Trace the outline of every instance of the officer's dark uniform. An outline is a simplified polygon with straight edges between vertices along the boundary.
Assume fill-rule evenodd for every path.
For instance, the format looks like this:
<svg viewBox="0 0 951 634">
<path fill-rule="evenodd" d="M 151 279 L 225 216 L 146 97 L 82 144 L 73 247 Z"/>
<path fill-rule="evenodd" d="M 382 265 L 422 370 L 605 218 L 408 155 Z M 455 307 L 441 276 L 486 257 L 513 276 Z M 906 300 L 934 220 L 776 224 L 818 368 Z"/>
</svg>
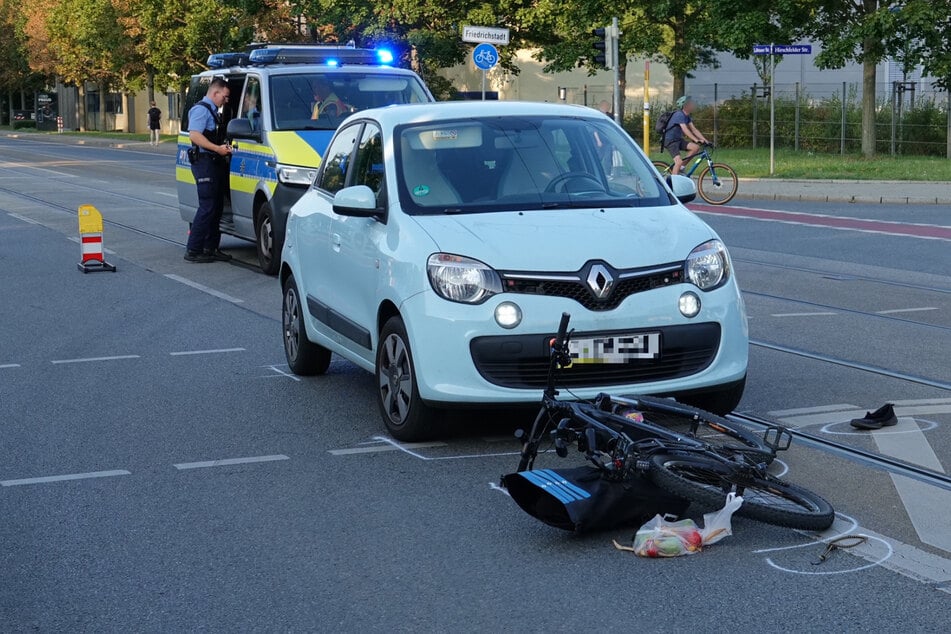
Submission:
<svg viewBox="0 0 951 634">
<path fill-rule="evenodd" d="M 187 243 L 188 254 L 214 253 L 218 251 L 221 236 L 219 225 L 223 210 L 226 189 L 229 185 L 229 157 L 199 148 L 197 160 L 192 163 L 191 169 L 196 182 L 199 202 Z M 189 131 L 199 131 L 215 145 L 224 144 L 225 133 L 215 104 L 206 96 L 189 110 Z"/>
</svg>

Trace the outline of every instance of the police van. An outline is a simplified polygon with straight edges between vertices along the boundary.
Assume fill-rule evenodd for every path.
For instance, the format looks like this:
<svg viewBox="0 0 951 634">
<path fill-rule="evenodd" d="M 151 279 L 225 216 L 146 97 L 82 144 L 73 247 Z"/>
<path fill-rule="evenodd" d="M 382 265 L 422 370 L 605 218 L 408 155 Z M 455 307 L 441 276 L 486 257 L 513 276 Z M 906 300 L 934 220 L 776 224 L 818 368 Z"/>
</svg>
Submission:
<svg viewBox="0 0 951 634">
<path fill-rule="evenodd" d="M 278 272 L 288 211 L 312 182 L 323 153 L 337 127 L 348 115 L 359 110 L 395 104 L 430 102 L 435 100 L 421 79 L 413 71 L 392 67 L 393 57 L 389 51 L 340 46 L 267 45 L 243 53 L 218 53 L 208 57 L 209 70 L 193 76 L 184 104 L 176 165 L 176 178 L 181 217 L 190 224 L 198 206 L 197 190 L 189 160 L 188 112 L 206 93 L 213 78 L 224 77 L 230 88 L 230 97 L 219 113 L 222 125 L 227 127 L 227 138 L 237 144 L 230 163 L 230 182 L 220 225 L 222 233 L 254 241 L 262 271 L 272 275 Z"/>
</svg>

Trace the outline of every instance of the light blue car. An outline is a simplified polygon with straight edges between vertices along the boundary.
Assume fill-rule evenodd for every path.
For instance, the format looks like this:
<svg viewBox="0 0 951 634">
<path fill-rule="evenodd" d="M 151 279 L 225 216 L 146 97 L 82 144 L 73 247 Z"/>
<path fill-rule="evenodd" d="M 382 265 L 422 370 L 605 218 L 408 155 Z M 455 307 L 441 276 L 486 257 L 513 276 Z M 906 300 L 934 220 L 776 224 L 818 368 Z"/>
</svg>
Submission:
<svg viewBox="0 0 951 634">
<path fill-rule="evenodd" d="M 670 395 L 721 414 L 734 409 L 743 394 L 748 362 L 748 332 L 745 310 L 728 253 L 714 231 L 682 204 L 696 195 L 692 180 L 679 176 L 667 185 L 631 138 L 608 117 L 585 107 L 537 103 L 461 102 L 402 106 L 360 112 L 343 123 L 332 140 L 313 185 L 290 211 L 280 275 L 283 291 L 283 330 L 286 358 L 292 371 L 303 376 L 325 373 L 333 352 L 376 375 L 382 420 L 394 438 L 414 441 L 438 433 L 441 412 L 464 405 L 539 402 L 547 377 L 549 344 L 563 312 L 571 313 L 573 365 L 559 373 L 560 386 L 582 399 L 604 392 Z"/>
</svg>

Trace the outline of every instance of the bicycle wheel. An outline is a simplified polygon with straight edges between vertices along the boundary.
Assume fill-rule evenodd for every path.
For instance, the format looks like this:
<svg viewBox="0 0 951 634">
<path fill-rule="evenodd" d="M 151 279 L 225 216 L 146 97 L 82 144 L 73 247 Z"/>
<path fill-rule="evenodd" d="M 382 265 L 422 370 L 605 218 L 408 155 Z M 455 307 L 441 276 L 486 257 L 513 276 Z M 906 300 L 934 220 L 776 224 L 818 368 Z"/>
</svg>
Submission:
<svg viewBox="0 0 951 634">
<path fill-rule="evenodd" d="M 775 457 L 775 451 L 767 444 L 762 436 L 739 423 L 731 421 L 707 411 L 664 398 L 644 396 L 631 397 L 640 405 L 635 410 L 642 412 L 647 422 L 681 435 L 700 440 L 712 446 L 754 453 L 767 465 L 771 463 Z M 618 403 L 618 408 L 623 410 L 626 404 Z"/>
<path fill-rule="evenodd" d="M 723 507 L 727 493 L 735 487 L 738 495 L 743 496 L 743 503 L 736 513 L 741 516 L 779 526 L 814 531 L 826 530 L 834 521 L 834 510 L 828 502 L 816 494 L 801 487 L 773 478 L 762 478 L 738 472 L 729 466 L 699 455 L 679 454 L 656 454 L 650 458 L 650 476 L 654 484 L 668 492 L 711 507 Z"/>
<path fill-rule="evenodd" d="M 698 194 L 708 203 L 714 205 L 722 205 L 731 201 L 737 193 L 738 179 L 735 170 L 731 167 L 722 163 L 714 163 L 712 172 L 709 165 L 700 172 L 698 179 Z"/>
<path fill-rule="evenodd" d="M 670 173 L 671 165 L 665 162 L 657 160 L 659 161 L 653 161 L 652 163 L 658 171 L 662 177 L 666 177 Z"/>
</svg>

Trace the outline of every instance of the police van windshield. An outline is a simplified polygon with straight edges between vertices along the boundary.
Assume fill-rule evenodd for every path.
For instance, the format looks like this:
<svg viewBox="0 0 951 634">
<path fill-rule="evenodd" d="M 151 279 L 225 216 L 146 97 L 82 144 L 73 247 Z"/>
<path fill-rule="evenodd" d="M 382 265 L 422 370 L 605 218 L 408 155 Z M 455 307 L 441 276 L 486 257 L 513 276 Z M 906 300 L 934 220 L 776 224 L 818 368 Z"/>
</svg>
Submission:
<svg viewBox="0 0 951 634">
<path fill-rule="evenodd" d="M 396 104 L 418 103 L 431 101 L 423 86 L 415 77 L 382 73 L 354 72 L 310 73 L 273 75 L 270 79 L 270 98 L 273 115 L 274 130 L 336 129 L 347 116 L 359 110 Z"/>
<path fill-rule="evenodd" d="M 398 126 L 396 133 L 397 169 L 402 207 L 410 213 L 474 213 L 502 211 L 604 207 L 636 207 L 670 205 L 675 203 L 658 180 L 658 173 L 636 148 L 629 136 L 607 120 L 582 117 L 540 117 L 482 118 Z"/>
</svg>

